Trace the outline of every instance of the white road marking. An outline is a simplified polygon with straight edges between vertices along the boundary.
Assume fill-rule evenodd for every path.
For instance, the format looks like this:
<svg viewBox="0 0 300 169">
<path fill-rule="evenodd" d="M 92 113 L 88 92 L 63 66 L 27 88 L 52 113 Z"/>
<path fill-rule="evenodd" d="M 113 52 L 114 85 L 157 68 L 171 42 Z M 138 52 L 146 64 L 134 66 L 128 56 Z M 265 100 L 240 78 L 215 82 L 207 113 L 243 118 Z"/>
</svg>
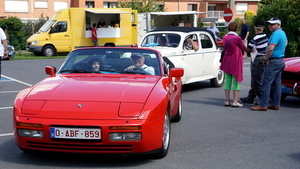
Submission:
<svg viewBox="0 0 300 169">
<path fill-rule="evenodd" d="M 3 77 L 9 79 L 13 81 L 15 81 L 22 84 L 29 86 L 33 86 L 33 85 L 19 80 L 13 78 L 3 75 L 2 74 Z"/>
<path fill-rule="evenodd" d="M 0 110 L 8 109 L 12 109 L 14 107 L 0 107 Z"/>
<path fill-rule="evenodd" d="M 10 136 L 15 134 L 13 133 L 6 133 L 4 134 L 0 134 L 0 137 L 6 136 Z"/>
<path fill-rule="evenodd" d="M 0 94 L 3 93 L 16 93 L 21 92 L 19 90 L 17 91 L 4 91 L 0 92 Z"/>
</svg>

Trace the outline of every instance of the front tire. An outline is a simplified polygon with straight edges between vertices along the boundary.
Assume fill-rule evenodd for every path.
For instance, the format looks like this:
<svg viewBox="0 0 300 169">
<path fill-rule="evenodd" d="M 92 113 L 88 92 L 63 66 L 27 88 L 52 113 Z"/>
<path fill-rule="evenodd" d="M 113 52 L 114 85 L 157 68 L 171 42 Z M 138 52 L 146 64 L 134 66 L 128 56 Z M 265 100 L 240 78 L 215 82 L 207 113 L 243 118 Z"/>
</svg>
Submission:
<svg viewBox="0 0 300 169">
<path fill-rule="evenodd" d="M 44 47 L 42 51 L 42 55 L 45 56 L 49 56 L 47 57 L 54 56 L 56 53 L 55 48 L 52 46 L 48 45 Z"/>
<path fill-rule="evenodd" d="M 164 158 L 168 153 L 170 141 L 171 127 L 169 112 L 167 109 L 165 116 L 164 124 L 163 129 L 162 146 L 159 151 L 159 152 L 153 155 L 154 158 L 159 159 Z"/>
<path fill-rule="evenodd" d="M 180 95 L 180 98 L 178 108 L 177 114 L 175 116 L 171 121 L 174 122 L 179 122 L 181 120 L 182 116 L 182 100 Z"/>
<path fill-rule="evenodd" d="M 219 70 L 218 74 L 216 78 L 210 79 L 210 82 L 213 87 L 221 87 L 223 85 L 224 81 L 224 72 L 223 71 L 219 69 Z"/>
</svg>

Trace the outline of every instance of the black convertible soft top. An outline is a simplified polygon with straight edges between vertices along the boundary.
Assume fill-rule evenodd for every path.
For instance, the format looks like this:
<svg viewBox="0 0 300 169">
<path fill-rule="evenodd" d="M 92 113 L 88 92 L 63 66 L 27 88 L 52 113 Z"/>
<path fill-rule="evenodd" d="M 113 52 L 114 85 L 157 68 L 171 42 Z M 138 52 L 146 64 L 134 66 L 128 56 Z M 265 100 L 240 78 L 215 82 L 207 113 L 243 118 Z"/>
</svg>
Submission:
<svg viewBox="0 0 300 169">
<path fill-rule="evenodd" d="M 170 26 L 168 27 L 164 27 L 155 29 L 151 31 L 148 32 L 152 32 L 165 31 L 170 31 L 170 32 L 174 31 L 179 32 L 184 32 L 186 33 L 194 31 L 204 31 L 209 33 L 209 35 L 210 33 L 213 39 L 215 44 L 216 44 L 216 42 L 214 34 L 210 31 L 204 28 L 194 27 L 176 27 Z"/>
</svg>

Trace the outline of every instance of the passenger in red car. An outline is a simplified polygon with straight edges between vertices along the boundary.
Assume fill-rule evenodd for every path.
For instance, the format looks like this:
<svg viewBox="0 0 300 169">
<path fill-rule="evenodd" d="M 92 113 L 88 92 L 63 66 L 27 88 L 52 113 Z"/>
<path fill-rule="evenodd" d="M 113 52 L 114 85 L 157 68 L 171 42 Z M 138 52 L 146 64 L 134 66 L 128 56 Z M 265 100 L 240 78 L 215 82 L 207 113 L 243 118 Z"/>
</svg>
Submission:
<svg viewBox="0 0 300 169">
<path fill-rule="evenodd" d="M 98 72 L 100 69 L 100 65 L 101 67 L 100 62 L 97 58 L 94 58 L 89 61 L 89 65 L 91 65 L 91 67 L 90 67 L 92 72 Z"/>
<path fill-rule="evenodd" d="M 153 67 L 149 66 L 148 67 L 145 63 L 144 65 L 145 59 L 145 57 L 140 55 L 132 55 L 131 58 L 132 65 L 125 69 L 125 71 L 127 71 L 142 70 L 152 75 L 155 75 L 155 71 Z"/>
</svg>

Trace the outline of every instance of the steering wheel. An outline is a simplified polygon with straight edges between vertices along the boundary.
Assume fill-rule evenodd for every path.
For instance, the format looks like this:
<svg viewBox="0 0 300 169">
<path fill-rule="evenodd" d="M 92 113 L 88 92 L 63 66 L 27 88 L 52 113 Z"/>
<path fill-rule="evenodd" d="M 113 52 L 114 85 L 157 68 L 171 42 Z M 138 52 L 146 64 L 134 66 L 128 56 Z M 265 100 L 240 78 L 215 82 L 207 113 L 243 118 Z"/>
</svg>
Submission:
<svg viewBox="0 0 300 169">
<path fill-rule="evenodd" d="M 132 69 L 135 71 L 140 72 L 147 75 L 152 75 L 150 73 L 146 71 L 142 68 L 136 68 L 138 67 Z"/>
</svg>

